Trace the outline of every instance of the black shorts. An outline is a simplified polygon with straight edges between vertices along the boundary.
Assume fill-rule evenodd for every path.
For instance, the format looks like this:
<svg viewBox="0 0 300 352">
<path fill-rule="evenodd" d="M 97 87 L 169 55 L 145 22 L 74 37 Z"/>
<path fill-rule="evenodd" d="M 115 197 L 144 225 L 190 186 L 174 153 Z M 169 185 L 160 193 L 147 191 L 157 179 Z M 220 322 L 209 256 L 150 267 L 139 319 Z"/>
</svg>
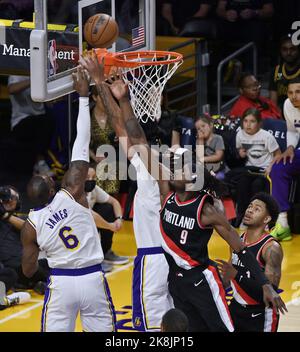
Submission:
<svg viewBox="0 0 300 352">
<path fill-rule="evenodd" d="M 242 305 L 238 303 L 234 298 L 229 307 L 230 311 L 233 321 L 236 332 L 276 332 L 278 328 L 279 316 L 276 311 L 270 308 L 267 308 L 263 305 Z"/>
<path fill-rule="evenodd" d="M 196 268 L 189 270 L 182 269 L 173 265 L 170 269 L 169 274 L 169 290 L 174 302 L 175 307 L 181 310 L 187 315 L 189 322 L 189 331 L 194 332 L 226 332 L 234 330 L 227 302 L 225 296 L 225 291 L 217 269 L 214 265 L 210 265 L 206 268 Z"/>
</svg>

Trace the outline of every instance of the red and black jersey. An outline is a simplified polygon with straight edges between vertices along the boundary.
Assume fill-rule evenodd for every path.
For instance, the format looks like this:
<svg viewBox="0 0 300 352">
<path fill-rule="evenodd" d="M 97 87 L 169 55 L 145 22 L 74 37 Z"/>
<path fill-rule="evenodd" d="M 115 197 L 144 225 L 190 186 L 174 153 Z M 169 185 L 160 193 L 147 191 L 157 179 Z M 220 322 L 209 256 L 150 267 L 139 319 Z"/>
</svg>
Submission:
<svg viewBox="0 0 300 352">
<path fill-rule="evenodd" d="M 213 232 L 213 228 L 207 228 L 201 224 L 201 214 L 203 206 L 207 201 L 213 204 L 213 197 L 202 191 L 194 198 L 185 202 L 180 202 L 176 194 L 171 192 L 165 201 L 160 214 L 160 226 L 163 239 L 163 247 L 166 253 L 171 255 L 177 266 L 188 270 L 195 267 L 200 266 L 206 267 L 209 263 L 208 251 L 207 244 Z"/>
<path fill-rule="evenodd" d="M 232 264 L 238 272 L 236 277 L 231 282 L 233 290 L 233 295 L 236 301 L 241 304 L 246 305 L 257 305 L 264 304 L 263 297 L 263 291 L 261 287 L 257 285 L 255 278 L 250 273 L 250 271 L 245 268 L 235 253 L 233 253 L 232 258 Z M 247 237 L 245 232 L 241 237 L 242 240 L 255 257 L 263 271 L 265 270 L 265 263 L 262 254 L 263 249 L 267 243 L 275 240 L 268 232 L 261 236 L 259 240 L 254 243 L 247 245 Z"/>
</svg>

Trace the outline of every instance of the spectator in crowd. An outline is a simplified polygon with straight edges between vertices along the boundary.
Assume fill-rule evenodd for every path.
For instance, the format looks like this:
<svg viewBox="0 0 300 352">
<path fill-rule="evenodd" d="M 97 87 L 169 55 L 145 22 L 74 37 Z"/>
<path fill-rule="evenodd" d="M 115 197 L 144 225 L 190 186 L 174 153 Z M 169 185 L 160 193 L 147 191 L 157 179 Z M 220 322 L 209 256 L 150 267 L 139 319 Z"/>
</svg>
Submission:
<svg viewBox="0 0 300 352">
<path fill-rule="evenodd" d="M 241 175 L 237 187 L 236 199 L 237 203 L 237 217 L 236 226 L 237 228 L 240 224 L 248 205 L 249 199 L 257 193 L 263 191 L 267 191 L 269 187 L 268 181 L 266 177 L 269 173 L 273 164 L 281 154 L 279 146 L 274 136 L 261 128 L 262 123 L 262 119 L 260 111 L 255 109 L 247 109 L 243 115 L 241 123 L 242 129 L 236 134 L 236 147 L 242 159 L 246 158 L 246 166 L 244 171 Z"/>
<path fill-rule="evenodd" d="M 191 146 L 192 146 L 193 151 L 196 147 L 196 139 L 195 126 L 195 122 L 194 118 L 186 116 L 181 115 L 177 115 L 175 119 L 174 120 L 172 134 L 172 149 L 176 150 L 178 147 Z"/>
<path fill-rule="evenodd" d="M 22 155 L 19 160 L 16 160 L 16 163 L 22 164 L 24 170 L 32 170 L 36 174 L 46 174 L 53 177 L 53 174 L 45 160 L 48 146 L 50 145 L 51 138 L 54 131 L 54 125 L 52 119 L 46 115 L 44 104 L 32 101 L 30 94 L 30 78 L 25 76 L 9 76 L 8 83 L 8 90 L 12 107 L 12 114 L 11 123 L 12 135 L 16 142 L 22 145 L 22 149 L 26 150 L 26 155 Z"/>
<path fill-rule="evenodd" d="M 270 78 L 269 89 L 270 93 L 270 97 L 274 104 L 278 105 L 283 112 L 283 104 L 287 98 L 288 83 L 295 78 L 300 77 L 300 52 L 298 46 L 293 45 L 291 35 L 286 35 L 281 39 L 280 44 L 280 54 L 281 62 L 272 70 Z"/>
<path fill-rule="evenodd" d="M 277 106 L 269 99 L 260 95 L 261 90 L 261 86 L 257 79 L 253 74 L 249 73 L 244 73 L 241 77 L 239 81 L 238 85 L 240 92 L 240 97 L 235 103 L 230 112 L 230 115 L 236 117 L 241 117 L 247 109 L 254 108 L 260 111 L 261 115 L 263 119 L 267 118 L 280 119 L 281 117 L 281 113 Z"/>
<path fill-rule="evenodd" d="M 120 188 L 120 183 L 118 175 L 119 172 L 117 162 L 111 163 L 105 161 L 106 158 L 104 154 L 97 153 L 98 148 L 103 145 L 110 145 L 116 148 L 117 145 L 115 133 L 110 124 L 101 99 L 98 95 L 97 89 L 93 86 L 92 91 L 92 98 L 95 104 L 91 111 L 91 131 L 90 154 L 90 159 L 97 164 L 96 169 L 96 184 L 107 193 L 110 195 L 118 195 Z"/>
<path fill-rule="evenodd" d="M 211 8 L 211 0 L 203 0 L 199 1 L 189 0 L 184 1 L 180 0 L 163 0 L 161 6 L 161 14 L 162 18 L 161 21 L 158 21 L 158 33 L 162 35 L 180 35 L 180 33 L 187 22 L 192 19 L 196 19 L 200 21 L 208 16 Z"/>
<path fill-rule="evenodd" d="M 25 221 L 16 214 L 20 207 L 20 197 L 18 192 L 13 186 L 4 186 L 0 188 L 0 261 L 2 268 L 0 270 L 0 280 L 3 281 L 8 289 L 13 287 L 25 289 L 33 289 L 40 294 L 44 293 L 49 270 L 48 264 L 46 259 L 39 259 L 39 268 L 37 272 L 30 280 L 24 276 L 21 265 L 22 253 L 22 246 L 20 236 L 21 229 Z M 1 270 L 3 274 L 6 274 L 6 279 L 1 278 Z"/>
<path fill-rule="evenodd" d="M 218 2 L 216 11 L 221 20 L 220 25 L 220 38 L 231 41 L 241 41 L 245 42 L 254 41 L 260 49 L 268 37 L 269 32 L 266 20 L 271 19 L 274 13 L 273 0 L 219 0 Z"/>
<path fill-rule="evenodd" d="M 300 150 L 298 146 L 300 133 L 300 76 L 289 82 L 287 91 L 288 97 L 284 104 L 284 114 L 287 124 L 287 149 L 277 160 L 277 161 L 273 166 L 270 175 L 272 182 L 272 194 L 279 204 L 280 212 L 277 223 L 271 234 L 279 240 L 287 241 L 292 239 L 290 227 L 289 228 L 287 213 L 290 209 L 289 196 L 289 190 L 293 180 L 299 179 L 300 171 Z"/>
<path fill-rule="evenodd" d="M 210 171 L 213 171 L 217 178 L 223 178 L 224 174 L 222 171 L 224 170 L 224 165 L 223 163 L 225 147 L 224 142 L 222 136 L 213 133 L 214 126 L 211 117 L 207 115 L 197 117 L 195 121 L 195 126 L 197 134 L 197 143 L 196 153 L 197 161 L 204 162 L 205 167 Z M 199 148 L 199 146 L 203 146 L 203 148 Z"/>
<path fill-rule="evenodd" d="M 161 332 L 188 332 L 189 324 L 187 316 L 181 310 L 174 308 L 173 308 L 164 314 L 164 315 L 162 319 L 161 326 Z"/>
<path fill-rule="evenodd" d="M 108 222 L 114 224 L 112 230 L 106 229 L 101 229 L 100 237 L 101 239 L 101 245 L 103 250 L 104 256 L 104 261 L 102 264 L 102 268 L 104 272 L 109 272 L 113 269 L 113 264 L 119 265 L 128 263 L 129 261 L 128 257 L 119 256 L 115 254 L 112 250 L 112 246 L 114 231 L 115 227 L 118 231 L 121 229 L 123 220 L 122 215 L 122 209 L 120 204 L 117 199 L 114 198 L 108 194 L 97 185 L 96 184 L 96 173 L 94 168 L 90 167 L 88 173 L 87 179 L 85 183 L 85 190 L 87 193 L 87 198 L 90 208 L 92 209 L 104 218 Z"/>
</svg>

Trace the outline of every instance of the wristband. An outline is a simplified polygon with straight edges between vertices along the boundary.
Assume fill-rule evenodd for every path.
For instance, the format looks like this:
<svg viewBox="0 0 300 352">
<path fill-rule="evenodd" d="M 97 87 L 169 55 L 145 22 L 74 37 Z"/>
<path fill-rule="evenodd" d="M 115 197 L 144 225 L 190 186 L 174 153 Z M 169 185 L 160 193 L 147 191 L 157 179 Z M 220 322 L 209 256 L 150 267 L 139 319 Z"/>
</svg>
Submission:
<svg viewBox="0 0 300 352">
<path fill-rule="evenodd" d="M 268 280 L 265 276 L 256 259 L 252 253 L 247 249 L 249 248 L 245 248 L 240 251 L 241 252 L 236 253 L 242 263 L 250 272 L 257 282 L 258 285 L 263 286 L 266 284 L 270 284 Z"/>
<path fill-rule="evenodd" d="M 123 217 L 121 216 L 117 216 L 119 217 L 115 217 L 115 220 L 120 220 L 118 219 L 123 220 Z"/>
</svg>

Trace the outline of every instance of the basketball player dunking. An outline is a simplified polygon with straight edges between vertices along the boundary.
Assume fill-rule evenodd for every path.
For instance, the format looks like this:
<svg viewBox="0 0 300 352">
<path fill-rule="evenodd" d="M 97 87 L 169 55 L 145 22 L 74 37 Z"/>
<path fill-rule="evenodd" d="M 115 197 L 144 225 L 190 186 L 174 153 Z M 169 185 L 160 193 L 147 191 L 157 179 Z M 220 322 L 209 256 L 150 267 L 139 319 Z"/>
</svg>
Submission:
<svg viewBox="0 0 300 352">
<path fill-rule="evenodd" d="M 205 189 L 215 190 L 218 181 L 203 169 L 204 175 L 204 188 L 200 191 L 193 191 L 193 185 L 196 176 L 187 164 L 175 173 L 173 181 L 158 180 L 162 200 L 161 219 L 161 231 L 163 238 L 163 245 L 169 264 L 169 289 L 174 301 L 175 307 L 182 310 L 188 317 L 191 331 L 233 331 L 234 328 L 225 298 L 225 292 L 217 268 L 209 259 L 207 245 L 214 229 L 220 234 L 231 247 L 244 265 L 256 279 L 257 283 L 262 287 L 266 306 L 271 304 L 283 313 L 286 308 L 282 300 L 269 283 L 254 257 L 241 240 L 238 234 L 230 225 L 224 215 L 216 210 L 213 197 L 207 193 Z M 146 167 L 151 170 L 149 163 L 151 152 L 143 131 L 132 111 L 126 87 L 123 81 L 117 78 L 111 83 L 115 87 L 111 89 L 105 82 L 99 83 L 103 77 L 99 72 L 99 66 L 96 58 L 89 61 L 96 61 L 88 67 L 90 75 L 94 78 L 98 75 L 97 84 L 99 93 L 103 100 L 108 114 L 117 120 L 120 115 L 120 107 L 131 144 L 138 147 L 140 154 Z M 120 105 L 113 101 L 115 97 Z M 107 97 L 113 94 L 112 100 Z M 186 190 L 187 185 L 191 190 Z M 175 190 L 171 192 L 171 187 Z"/>
<path fill-rule="evenodd" d="M 110 121 L 118 137 L 123 149 L 127 154 L 130 161 L 137 173 L 137 190 L 134 200 L 134 210 L 133 223 L 134 231 L 137 247 L 137 255 L 134 262 L 134 266 L 132 284 L 132 320 L 134 328 L 139 331 L 160 331 L 161 320 L 164 314 L 170 309 L 174 307 L 172 298 L 169 293 L 167 282 L 169 267 L 163 252 L 162 245 L 162 239 L 159 226 L 160 194 L 157 181 L 150 174 L 137 153 L 130 155 L 131 144 L 126 131 L 123 120 L 120 113 L 118 120 L 112 119 Z M 88 58 L 80 60 L 86 68 L 90 67 Z M 102 91 L 101 94 L 104 99 L 113 99 L 111 95 L 103 97 Z M 114 103 L 109 101 L 105 103 L 108 107 Z M 116 89 L 115 93 L 117 96 L 118 92 Z"/>
<path fill-rule="evenodd" d="M 278 327 L 279 317 L 275 309 L 265 307 L 263 300 L 263 293 L 261 287 L 257 285 L 256 281 L 234 253 L 230 263 L 220 260 L 220 268 L 225 286 L 229 286 L 229 280 L 233 289 L 233 299 L 229 307 L 236 331 L 241 332 L 276 332 Z M 249 250 L 254 255 L 266 276 L 275 289 L 278 289 L 281 276 L 281 265 L 283 258 L 283 252 L 280 245 L 265 229 L 267 225 L 270 227 L 275 224 L 279 213 L 279 208 L 274 198 L 266 193 L 258 193 L 252 199 L 245 213 L 243 222 L 247 227 L 247 231 L 240 237 Z"/>
<path fill-rule="evenodd" d="M 77 75 L 73 75 L 74 87 L 80 95 L 79 112 L 77 123 L 77 136 L 73 147 L 71 165 L 62 182 L 62 189 L 55 194 L 55 185 L 51 178 L 44 176 L 36 176 L 32 178 L 28 186 L 28 195 L 38 208 L 31 210 L 21 233 L 23 248 L 22 268 L 25 276 L 32 277 L 37 269 L 39 250 L 45 251 L 51 271 L 45 296 L 44 306 L 42 314 L 42 331 L 53 332 L 74 332 L 76 319 L 80 312 L 83 331 L 100 332 L 110 332 L 115 330 L 115 320 L 114 309 L 105 277 L 101 269 L 103 254 L 97 229 L 88 205 L 84 188 L 89 166 L 90 119 L 88 95 L 89 91 L 89 84 L 83 69 L 78 69 Z"/>
</svg>

